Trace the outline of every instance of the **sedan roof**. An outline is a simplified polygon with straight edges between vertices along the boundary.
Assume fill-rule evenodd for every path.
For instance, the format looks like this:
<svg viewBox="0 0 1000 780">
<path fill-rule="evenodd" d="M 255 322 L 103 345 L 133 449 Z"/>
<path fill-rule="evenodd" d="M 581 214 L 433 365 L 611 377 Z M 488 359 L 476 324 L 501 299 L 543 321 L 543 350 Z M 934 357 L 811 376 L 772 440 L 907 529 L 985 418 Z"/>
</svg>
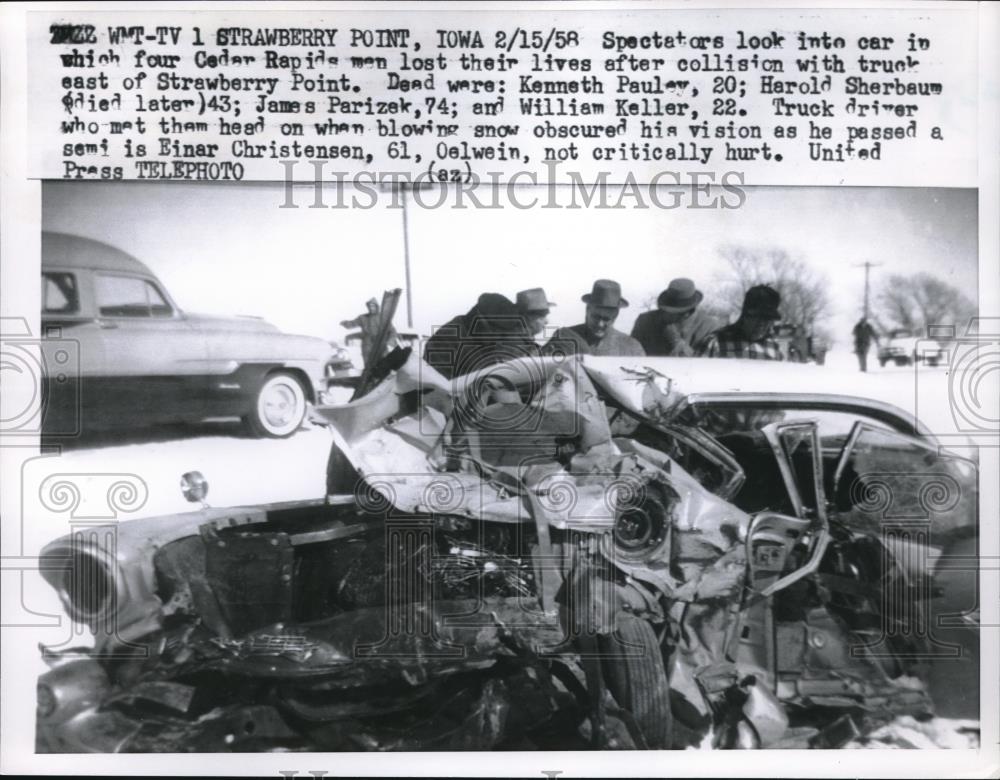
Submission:
<svg viewBox="0 0 1000 780">
<path fill-rule="evenodd" d="M 153 277 L 151 270 L 138 260 L 125 252 L 102 242 L 75 235 L 50 232 L 42 232 L 42 268 L 88 268 L 108 271 L 130 273 Z"/>
<path fill-rule="evenodd" d="M 899 422 L 906 427 L 927 436 L 928 430 L 905 408 L 914 397 L 900 397 L 898 383 L 887 382 L 877 376 L 812 364 L 786 362 L 707 358 L 611 357 L 585 356 L 582 364 L 595 380 L 627 407 L 639 412 L 651 402 L 639 379 L 652 378 L 665 396 L 667 408 L 681 410 L 685 399 L 692 400 L 696 397 L 740 395 L 748 400 L 785 399 L 801 404 L 812 401 L 821 406 L 856 403 Z"/>
<path fill-rule="evenodd" d="M 809 393 L 840 394 L 891 402 L 900 400 L 878 377 L 856 371 L 844 371 L 808 363 L 709 358 L 613 357 L 585 356 L 584 365 L 606 375 L 617 373 L 624 378 L 630 374 L 643 373 L 650 369 L 672 380 L 674 390 L 685 395 L 709 393 Z"/>
</svg>

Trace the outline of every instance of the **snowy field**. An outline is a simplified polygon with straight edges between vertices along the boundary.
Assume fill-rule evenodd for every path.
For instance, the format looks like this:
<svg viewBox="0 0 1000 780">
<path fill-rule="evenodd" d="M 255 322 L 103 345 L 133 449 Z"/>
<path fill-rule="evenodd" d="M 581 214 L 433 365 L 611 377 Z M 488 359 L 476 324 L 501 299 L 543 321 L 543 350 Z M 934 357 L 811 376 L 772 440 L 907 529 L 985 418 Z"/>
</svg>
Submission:
<svg viewBox="0 0 1000 780">
<path fill-rule="evenodd" d="M 325 466 L 332 436 L 325 428 L 308 425 L 287 440 L 257 440 L 246 438 L 237 422 L 219 422 L 190 426 L 161 427 L 104 435 L 80 442 L 58 454 L 42 455 L 22 450 L 19 486 L 5 485 L 5 555 L 35 555 L 44 544 L 68 531 L 70 519 L 112 517 L 106 506 L 82 500 L 75 507 L 54 503 L 49 493 L 54 474 L 83 475 L 83 484 L 103 485 L 108 474 L 121 475 L 139 485 L 138 495 L 116 516 L 120 520 L 190 511 L 197 508 L 183 499 L 179 486 L 181 474 L 193 470 L 202 471 L 209 483 L 208 503 L 218 507 L 323 497 L 325 482 Z M 24 640 L 22 659 L 25 690 L 33 691 L 33 680 L 43 670 L 36 643 L 62 644 L 70 631 L 55 595 L 35 571 L 25 570 L 20 584 L 5 578 L 4 599 L 7 625 L 20 622 Z M 868 382 L 877 381 L 883 393 L 887 391 L 904 411 L 915 412 L 933 431 L 955 430 L 949 427 L 948 374 L 946 368 L 922 369 L 918 378 L 913 367 L 879 367 L 873 357 Z M 936 719 L 926 724 L 905 717 L 850 747 L 967 747 L 979 741 L 977 722 Z M 860 379 L 855 357 L 848 353 L 829 354 L 830 388 L 816 388 L 821 392 L 842 392 Z M 30 728 L 34 707 L 26 702 L 24 714 Z M 21 495 L 20 506 L 12 506 L 12 494 Z M 19 536 L 10 535 L 14 523 L 19 523 Z M 86 637 L 80 633 L 75 643 L 86 644 Z"/>
</svg>

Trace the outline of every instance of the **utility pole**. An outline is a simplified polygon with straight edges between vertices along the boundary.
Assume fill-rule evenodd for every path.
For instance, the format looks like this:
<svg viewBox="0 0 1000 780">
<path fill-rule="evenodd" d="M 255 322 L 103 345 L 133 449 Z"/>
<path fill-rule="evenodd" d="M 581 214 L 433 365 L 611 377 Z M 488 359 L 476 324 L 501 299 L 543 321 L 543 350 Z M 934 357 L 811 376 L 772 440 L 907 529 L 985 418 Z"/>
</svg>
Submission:
<svg viewBox="0 0 1000 780">
<path fill-rule="evenodd" d="M 405 287 L 407 318 L 407 327 L 412 330 L 413 324 L 412 291 L 409 251 L 406 188 L 401 186 L 402 206 L 403 232 L 404 264 L 405 266 Z"/>
<path fill-rule="evenodd" d="M 871 268 L 880 266 L 882 263 L 873 263 L 870 261 L 866 261 L 863 263 L 857 264 L 853 267 L 864 267 L 865 271 L 864 298 L 864 319 L 867 320 L 869 316 L 869 276 Z"/>
</svg>

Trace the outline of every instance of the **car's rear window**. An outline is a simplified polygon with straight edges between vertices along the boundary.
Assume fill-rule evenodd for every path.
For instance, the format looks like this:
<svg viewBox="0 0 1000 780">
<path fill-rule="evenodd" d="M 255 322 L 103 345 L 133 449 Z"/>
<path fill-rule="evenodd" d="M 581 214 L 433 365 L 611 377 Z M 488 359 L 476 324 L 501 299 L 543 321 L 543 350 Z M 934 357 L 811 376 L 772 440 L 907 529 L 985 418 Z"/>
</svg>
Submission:
<svg viewBox="0 0 1000 780">
<path fill-rule="evenodd" d="M 68 272 L 43 272 L 42 277 L 42 313 L 49 314 L 73 314 L 79 312 L 79 297 L 75 274 Z"/>
<path fill-rule="evenodd" d="M 102 274 L 95 277 L 95 290 L 98 309 L 101 316 L 110 317 L 171 317 L 172 309 L 155 285 L 150 281 L 142 278 Z"/>
</svg>

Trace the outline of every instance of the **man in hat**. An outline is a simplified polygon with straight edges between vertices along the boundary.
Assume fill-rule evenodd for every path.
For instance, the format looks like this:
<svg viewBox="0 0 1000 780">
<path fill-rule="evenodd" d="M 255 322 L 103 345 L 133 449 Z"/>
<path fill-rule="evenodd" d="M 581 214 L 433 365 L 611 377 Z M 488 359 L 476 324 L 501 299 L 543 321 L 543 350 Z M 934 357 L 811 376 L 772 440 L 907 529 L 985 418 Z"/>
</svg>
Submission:
<svg viewBox="0 0 1000 780">
<path fill-rule="evenodd" d="M 469 311 L 455 317 L 436 329 L 425 345 L 424 360 L 448 379 L 505 361 L 539 354 L 539 348 L 529 335 L 526 321 L 516 304 L 503 295 L 496 293 L 482 293 Z"/>
<path fill-rule="evenodd" d="M 771 335 L 773 324 L 782 318 L 779 311 L 780 294 L 769 285 L 756 285 L 746 292 L 740 316 L 737 321 L 714 332 L 707 341 L 701 351 L 701 355 L 709 357 L 736 358 L 763 360 L 785 360 L 780 347 Z"/>
<path fill-rule="evenodd" d="M 543 338 L 548 316 L 551 307 L 556 305 L 547 300 L 546 294 L 543 288 L 532 288 L 516 293 L 516 305 L 518 312 L 524 321 L 529 337 L 537 342 Z"/>
<path fill-rule="evenodd" d="M 645 352 L 638 340 L 612 327 L 621 309 L 628 306 L 628 301 L 622 297 L 619 283 L 612 280 L 600 279 L 595 281 L 591 293 L 582 296 L 582 300 L 586 305 L 585 321 L 578 325 L 558 329 L 544 349 L 545 354 L 566 350 L 579 354 L 586 354 L 598 356 L 644 356 Z"/>
<path fill-rule="evenodd" d="M 363 361 L 366 367 L 383 356 L 372 354 L 381 324 L 381 316 L 379 304 L 375 298 L 371 298 L 366 303 L 367 313 L 363 314 L 352 320 L 341 321 L 340 325 L 345 328 L 360 328 Z M 394 328 L 390 323 L 385 352 L 389 351 L 396 342 L 397 334 Z"/>
<path fill-rule="evenodd" d="M 705 341 L 719 325 L 697 309 L 704 296 L 690 279 L 678 278 L 671 281 L 667 289 L 660 294 L 657 300 L 657 309 L 639 314 L 632 331 L 632 337 L 639 341 L 648 356 L 659 356 L 691 357 L 696 355 Z"/>
</svg>

